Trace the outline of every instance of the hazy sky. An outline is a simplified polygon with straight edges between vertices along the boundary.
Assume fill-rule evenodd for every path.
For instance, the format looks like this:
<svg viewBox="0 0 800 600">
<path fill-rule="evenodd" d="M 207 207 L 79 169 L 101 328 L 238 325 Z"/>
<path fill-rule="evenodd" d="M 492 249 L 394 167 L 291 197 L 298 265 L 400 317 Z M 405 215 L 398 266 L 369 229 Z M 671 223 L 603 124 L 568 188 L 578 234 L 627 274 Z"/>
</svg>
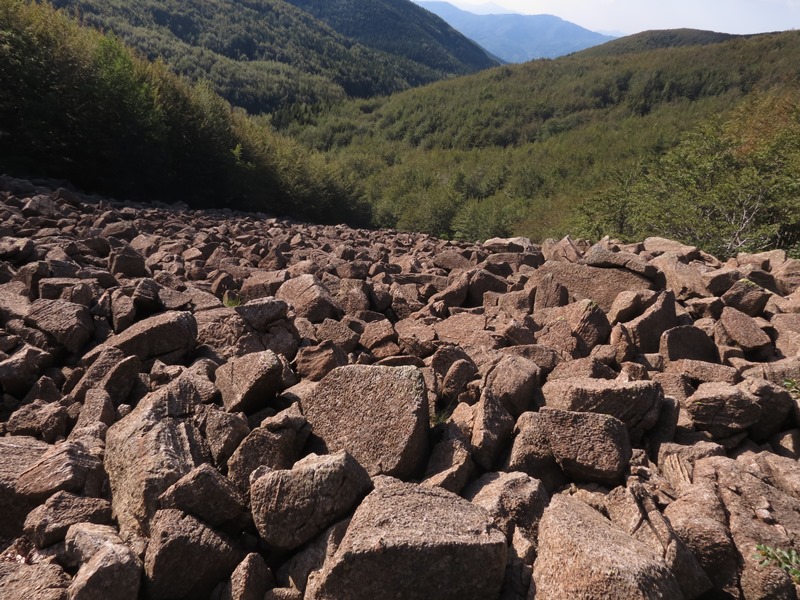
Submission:
<svg viewBox="0 0 800 600">
<path fill-rule="evenodd" d="M 526 14 L 552 14 L 595 31 L 615 31 L 629 34 L 650 29 L 662 29 L 686 27 L 730 33 L 756 33 L 800 29 L 800 0 L 491 0 L 492 5 L 501 6 L 511 11 Z M 472 9 L 488 4 L 487 0 L 446 0 L 455 5 L 474 12 L 487 12 Z"/>
</svg>

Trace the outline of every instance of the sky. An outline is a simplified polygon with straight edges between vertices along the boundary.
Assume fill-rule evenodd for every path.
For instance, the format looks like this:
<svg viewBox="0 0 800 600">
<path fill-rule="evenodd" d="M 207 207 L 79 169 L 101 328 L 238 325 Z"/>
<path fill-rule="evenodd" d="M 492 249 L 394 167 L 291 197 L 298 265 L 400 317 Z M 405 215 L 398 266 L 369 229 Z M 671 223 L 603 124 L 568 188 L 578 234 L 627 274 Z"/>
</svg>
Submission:
<svg viewBox="0 0 800 600">
<path fill-rule="evenodd" d="M 551 14 L 595 31 L 631 34 L 651 29 L 691 28 L 738 34 L 755 33 L 800 29 L 800 0 L 491 0 L 494 9 L 501 7 L 511 12 L 526 14 Z M 474 12 L 486 12 L 490 9 L 487 0 L 446 0 L 460 8 Z"/>
</svg>

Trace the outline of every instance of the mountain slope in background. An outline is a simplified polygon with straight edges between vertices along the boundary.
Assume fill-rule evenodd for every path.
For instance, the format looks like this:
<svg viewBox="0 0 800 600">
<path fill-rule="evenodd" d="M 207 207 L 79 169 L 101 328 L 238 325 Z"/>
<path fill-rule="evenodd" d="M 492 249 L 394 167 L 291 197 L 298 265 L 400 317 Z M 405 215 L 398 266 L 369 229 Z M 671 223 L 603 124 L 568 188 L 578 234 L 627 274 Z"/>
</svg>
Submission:
<svg viewBox="0 0 800 600">
<path fill-rule="evenodd" d="M 335 103 L 346 97 L 368 97 L 388 94 L 455 75 L 473 72 L 492 64 L 491 59 L 476 60 L 476 45 L 461 36 L 460 47 L 455 41 L 460 35 L 451 29 L 451 45 L 448 51 L 426 37 L 425 44 L 431 48 L 430 55 L 444 55 L 449 59 L 426 65 L 403 52 L 415 46 L 413 39 L 394 53 L 368 47 L 342 34 L 310 14 L 282 0 L 207 0 L 203 2 L 183 2 L 179 0 L 54 0 L 53 5 L 79 15 L 83 23 L 114 33 L 151 60 L 161 58 L 174 70 L 195 80 L 208 79 L 223 97 L 253 113 L 272 113 L 276 125 L 302 117 L 304 111 Z M 377 18 L 373 12 L 382 7 L 360 2 L 350 18 L 372 24 Z M 406 17 L 421 29 L 447 26 L 439 19 L 419 10 L 419 15 Z M 408 29 L 408 24 L 391 21 L 383 26 L 383 35 L 388 38 L 401 36 L 397 27 Z M 465 59 L 459 52 L 468 51 Z M 401 0 L 412 6 L 411 0 Z"/>
<path fill-rule="evenodd" d="M 588 49 L 581 54 L 585 56 L 611 56 L 643 52 L 661 49 L 688 46 L 704 46 L 733 40 L 739 38 L 743 39 L 751 36 L 721 33 L 703 30 L 689 29 L 671 29 L 646 31 L 614 40 L 599 46 Z"/>
<path fill-rule="evenodd" d="M 291 4 L 309 13 L 338 32 L 368 47 L 395 55 L 403 56 L 417 63 L 438 71 L 464 74 L 496 65 L 483 49 L 441 19 L 432 15 L 409 0 L 361 0 L 357 3 L 350 0 L 285 0 Z"/>
<path fill-rule="evenodd" d="M 554 58 L 595 46 L 613 40 L 613 37 L 594 32 L 554 16 L 547 15 L 495 14 L 478 15 L 460 9 L 446 2 L 418 1 L 419 5 L 444 19 L 448 23 L 467 37 L 473 40 L 494 55 L 508 62 L 518 63 L 537 58 Z"/>
<path fill-rule="evenodd" d="M 603 190 L 617 179 L 624 180 L 640 163 L 661 155 L 679 143 L 683 134 L 705 121 L 724 116 L 752 93 L 786 85 L 800 76 L 800 32 L 735 37 L 718 43 L 707 43 L 716 36 L 707 32 L 651 32 L 634 40 L 642 49 L 674 44 L 668 48 L 602 55 L 600 47 L 558 58 L 499 67 L 461 78 L 436 83 L 383 98 L 346 103 L 305 126 L 296 126 L 289 131 L 301 142 L 322 151 L 351 171 L 351 178 L 372 205 L 377 225 L 472 239 L 517 234 L 539 239 L 562 236 L 575 229 L 571 222 L 579 201 Z"/>
</svg>

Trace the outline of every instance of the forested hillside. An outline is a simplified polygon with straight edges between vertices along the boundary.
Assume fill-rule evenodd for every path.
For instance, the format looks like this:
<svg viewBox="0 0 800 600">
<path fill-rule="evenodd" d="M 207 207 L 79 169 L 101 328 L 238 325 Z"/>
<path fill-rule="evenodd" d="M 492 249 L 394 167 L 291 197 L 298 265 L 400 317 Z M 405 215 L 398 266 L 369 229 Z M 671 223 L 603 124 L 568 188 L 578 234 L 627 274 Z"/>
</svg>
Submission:
<svg viewBox="0 0 800 600">
<path fill-rule="evenodd" d="M 644 52 L 652 50 L 682 47 L 687 46 L 700 46 L 720 43 L 737 39 L 744 39 L 750 36 L 728 34 L 710 31 L 690 29 L 674 29 L 670 30 L 647 31 L 628 36 L 588 49 L 581 54 L 585 57 L 590 56 L 608 56 Z"/>
<path fill-rule="evenodd" d="M 14 175 L 63 178 L 82 189 L 118 197 L 150 200 L 185 201 L 194 206 L 225 207 L 264 211 L 319 221 L 369 222 L 345 180 L 317 156 L 287 138 L 277 135 L 264 119 L 257 120 L 233 108 L 206 85 L 191 85 L 168 70 L 162 63 L 151 64 L 135 57 L 120 41 L 79 25 L 48 5 L 16 0 L 0 0 L 0 171 Z"/>
<path fill-rule="evenodd" d="M 392 78 L 397 62 L 359 62 L 359 57 L 390 56 L 350 40 L 304 11 L 279 0 L 214 0 L 201 4 L 162 0 L 137 3 L 81 1 L 82 22 L 116 32 L 105 36 L 43 3 L 0 0 L 0 173 L 65 178 L 82 189 L 125 198 L 184 200 L 198 206 L 235 207 L 320 221 L 391 227 L 471 240 L 519 233 L 539 240 L 566 234 L 640 239 L 648 235 L 665 235 L 698 245 L 718 255 L 772 247 L 800 251 L 800 31 L 742 37 L 687 30 L 645 33 L 557 59 L 502 66 L 383 97 L 344 101 L 347 94 L 374 93 L 380 76 L 402 88 L 411 82 Z M 347 69 L 335 72 L 349 81 L 364 81 L 368 88 L 346 90 L 325 75 L 340 50 Z M 274 52 L 301 53 L 301 41 L 324 44 L 291 67 L 271 61 Z M 222 87 L 236 104 L 275 111 L 268 116 L 252 117 L 214 93 Z M 125 38 L 165 60 L 150 63 L 124 46 Z M 285 40 L 274 36 L 299 23 L 308 25 Z M 210 76 L 213 83 L 193 84 L 172 69 L 203 79 Z"/>
<path fill-rule="evenodd" d="M 450 76 L 474 71 L 493 64 L 484 54 L 482 61 L 475 61 L 475 46 L 462 37 L 462 46 L 470 51 L 463 59 L 454 47 L 451 52 L 427 40 L 410 40 L 392 53 L 371 47 L 339 33 L 307 12 L 281 0 L 209 0 L 202 2 L 183 2 L 179 0 L 55 0 L 53 4 L 79 17 L 83 23 L 113 33 L 151 60 L 162 59 L 175 71 L 194 80 L 209 80 L 222 97 L 252 113 L 278 113 L 273 121 L 279 123 L 302 117 L 305 112 L 336 103 L 347 97 L 368 97 L 395 92 Z M 420 47 L 423 41 L 429 55 L 440 52 L 450 59 L 432 65 L 416 61 L 414 56 L 404 53 Z M 360 3 L 353 9 L 352 18 L 375 20 L 370 3 Z M 393 30 L 404 23 L 391 21 L 384 24 L 381 36 L 394 39 L 405 33 Z M 425 27 L 428 20 L 440 26 L 448 27 L 432 15 L 419 11 L 428 18 L 417 27 Z M 417 9 L 409 0 L 402 1 Z"/>
<path fill-rule="evenodd" d="M 306 127 L 296 127 L 291 132 L 309 146 L 329 153 L 362 183 L 362 192 L 373 206 L 376 224 L 474 239 L 517 232 L 539 238 L 576 232 L 579 201 L 595 196 L 676 146 L 686 133 L 729 112 L 753 92 L 786 86 L 800 72 L 800 31 L 714 41 L 715 34 L 682 31 L 639 36 L 625 52 L 603 52 L 603 46 L 566 57 L 497 68 L 467 77 L 435 84 L 382 99 L 350 103 Z M 610 44 L 624 48 L 624 40 Z"/>
<path fill-rule="evenodd" d="M 408 0 L 286 0 L 292 4 L 308 12 L 340 33 L 368 47 L 409 58 L 415 62 L 440 72 L 464 74 L 496 65 L 496 61 L 488 57 L 485 51 L 446 23 Z"/>
</svg>

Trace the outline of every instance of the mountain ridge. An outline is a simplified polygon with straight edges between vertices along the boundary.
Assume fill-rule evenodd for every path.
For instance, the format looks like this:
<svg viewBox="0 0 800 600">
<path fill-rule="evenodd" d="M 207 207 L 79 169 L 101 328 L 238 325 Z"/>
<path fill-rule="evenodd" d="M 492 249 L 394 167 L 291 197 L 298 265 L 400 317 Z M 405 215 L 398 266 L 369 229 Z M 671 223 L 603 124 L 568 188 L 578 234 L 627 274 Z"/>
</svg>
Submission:
<svg viewBox="0 0 800 600">
<path fill-rule="evenodd" d="M 437 67 L 417 62 L 407 56 L 369 47 L 340 33 L 311 14 L 283 0 L 211 0 L 201 3 L 186 3 L 175 0 L 143 0 L 134 4 L 125 0 L 54 0 L 54 6 L 80 16 L 83 23 L 104 31 L 111 31 L 150 60 L 162 59 L 176 72 L 193 80 L 210 79 L 216 91 L 232 103 L 254 113 L 272 113 L 276 124 L 303 117 L 303 112 L 339 102 L 346 97 L 368 97 L 388 94 L 452 76 L 476 71 L 495 63 L 487 57 L 476 63 L 462 64 L 456 55 L 440 49 L 449 59 Z M 453 30 L 451 36 L 475 53 L 474 45 Z M 432 27 L 447 27 L 441 20 L 431 15 Z M 424 17 L 423 10 L 416 17 Z"/>
<path fill-rule="evenodd" d="M 370 10 L 357 13 L 352 10 L 352 3 L 347 0 L 285 0 L 289 3 L 309 13 L 338 32 L 371 48 L 394 54 L 403 54 L 415 61 L 434 69 L 448 70 L 454 73 L 464 73 L 497 65 L 493 60 L 488 59 L 484 50 L 439 18 L 430 19 L 416 3 L 405 0 L 361 0 L 362 6 L 369 6 Z M 416 47 L 408 49 L 402 38 L 414 39 Z M 387 21 L 393 24 L 391 35 L 387 35 L 386 26 Z M 460 58 L 456 58 L 454 51 Z"/>
<path fill-rule="evenodd" d="M 419 5 L 444 19 L 448 23 L 491 53 L 508 62 L 517 63 L 539 58 L 555 58 L 613 40 L 613 37 L 594 32 L 553 15 L 525 15 L 513 13 L 493 14 L 475 14 L 443 1 L 416 0 Z"/>
</svg>

